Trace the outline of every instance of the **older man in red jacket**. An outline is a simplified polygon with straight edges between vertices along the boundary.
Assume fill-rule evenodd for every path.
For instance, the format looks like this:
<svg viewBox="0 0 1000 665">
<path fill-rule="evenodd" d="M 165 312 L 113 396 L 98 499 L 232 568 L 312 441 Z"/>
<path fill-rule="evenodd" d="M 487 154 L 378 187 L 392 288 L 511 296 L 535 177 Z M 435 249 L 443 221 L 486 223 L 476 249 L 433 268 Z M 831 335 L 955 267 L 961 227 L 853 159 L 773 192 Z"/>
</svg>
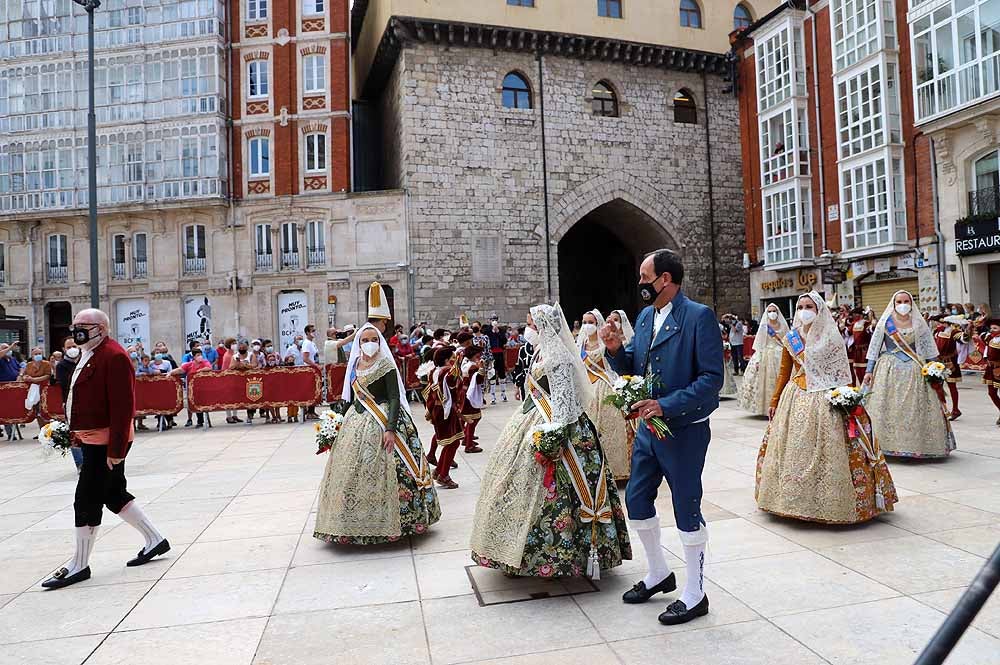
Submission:
<svg viewBox="0 0 1000 665">
<path fill-rule="evenodd" d="M 41 585 L 50 589 L 61 588 L 91 578 L 89 558 L 96 540 L 104 505 L 141 533 L 146 543 L 134 559 L 127 562 L 126 566 L 139 566 L 168 551 L 170 546 L 152 524 L 127 490 L 124 461 L 134 437 L 133 422 L 135 413 L 134 372 L 128 355 L 118 343 L 109 337 L 110 322 L 106 314 L 98 309 L 86 309 L 76 314 L 71 331 L 82 352 L 71 379 L 65 410 L 72 435 L 84 454 L 75 495 L 76 552 L 73 557 Z"/>
</svg>

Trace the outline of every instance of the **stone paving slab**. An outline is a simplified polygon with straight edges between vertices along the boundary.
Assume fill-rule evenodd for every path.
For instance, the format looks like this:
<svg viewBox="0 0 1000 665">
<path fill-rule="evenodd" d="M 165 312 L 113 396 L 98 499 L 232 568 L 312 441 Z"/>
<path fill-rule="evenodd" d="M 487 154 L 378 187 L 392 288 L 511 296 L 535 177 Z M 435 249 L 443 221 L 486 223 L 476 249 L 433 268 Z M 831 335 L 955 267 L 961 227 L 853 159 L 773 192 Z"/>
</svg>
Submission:
<svg viewBox="0 0 1000 665">
<path fill-rule="evenodd" d="M 494 571 L 477 570 L 478 598 L 470 580 L 468 545 L 480 476 L 502 425 L 519 403 L 488 407 L 478 433 L 487 454 L 459 455 L 458 490 L 441 492 L 443 518 L 425 537 L 372 548 L 330 546 L 311 537 L 324 458 L 315 456 L 310 424 L 232 425 L 142 434 L 129 457 L 129 485 L 173 546 L 171 554 L 137 570 L 123 567 L 142 543 L 132 529 L 107 512 L 92 560 L 93 579 L 57 593 L 39 590 L 38 582 L 71 555 L 74 472 L 70 459 L 41 460 L 29 426 L 22 442 L 0 442 L 0 657 L 2 665 L 148 665 L 198 662 L 203 665 L 454 664 L 528 665 L 588 663 L 859 665 L 910 664 L 1000 540 L 1000 432 L 984 390 L 968 381 L 960 387 L 965 415 L 954 424 L 959 450 L 944 462 L 889 461 L 901 498 L 895 512 L 862 526 L 832 527 L 784 520 L 757 511 L 753 499 L 754 463 L 766 421 L 744 415 L 729 399 L 712 418 L 713 441 L 706 464 L 704 509 L 711 536 L 706 585 L 713 608 L 708 618 L 668 629 L 655 621 L 669 597 L 641 606 L 623 606 L 619 597 L 643 571 L 641 544 L 633 538 L 636 559 L 603 574 L 596 591 L 540 581 L 520 588 Z M 1000 665 L 1000 599 L 993 598 L 958 647 L 948 665 Z M 663 513 L 663 548 L 682 585 L 684 569 L 665 484 L 656 502 Z M 422 437 L 429 442 L 428 424 L 417 418 Z M 515 602 L 533 593 L 555 597 Z M 481 607 L 480 598 L 502 602 Z"/>
</svg>

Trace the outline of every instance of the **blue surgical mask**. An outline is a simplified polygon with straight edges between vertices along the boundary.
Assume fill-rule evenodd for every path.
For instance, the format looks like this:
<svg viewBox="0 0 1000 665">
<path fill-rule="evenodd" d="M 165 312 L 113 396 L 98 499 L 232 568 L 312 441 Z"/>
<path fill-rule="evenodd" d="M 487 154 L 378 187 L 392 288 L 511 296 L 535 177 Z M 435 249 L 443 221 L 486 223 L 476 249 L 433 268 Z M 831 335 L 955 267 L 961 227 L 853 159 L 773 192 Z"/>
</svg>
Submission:
<svg viewBox="0 0 1000 665">
<path fill-rule="evenodd" d="M 265 350 L 269 354 L 274 352 L 274 347 L 272 346 L 267 346 Z"/>
<path fill-rule="evenodd" d="M 136 352 L 130 352 L 130 354 L 129 354 L 131 359 L 138 359 L 138 353 Z"/>
<path fill-rule="evenodd" d="M 43 359 L 43 355 L 41 354 L 35 354 L 32 359 L 36 362 L 41 362 Z"/>
<path fill-rule="evenodd" d="M 154 356 L 155 360 L 161 360 L 164 358 L 164 354 L 160 353 L 156 353 Z"/>
</svg>

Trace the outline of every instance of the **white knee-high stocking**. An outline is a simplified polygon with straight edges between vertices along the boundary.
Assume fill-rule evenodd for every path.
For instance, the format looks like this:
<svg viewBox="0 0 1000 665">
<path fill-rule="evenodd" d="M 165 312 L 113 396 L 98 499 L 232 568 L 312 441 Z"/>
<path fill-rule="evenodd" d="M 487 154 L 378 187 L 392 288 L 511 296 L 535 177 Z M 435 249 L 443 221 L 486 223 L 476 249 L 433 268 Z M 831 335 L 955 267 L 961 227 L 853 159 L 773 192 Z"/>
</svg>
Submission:
<svg viewBox="0 0 1000 665">
<path fill-rule="evenodd" d="M 648 589 L 663 581 L 671 572 L 666 560 L 661 544 L 660 522 L 658 516 L 643 520 L 631 520 L 631 525 L 636 531 L 644 548 L 647 564 L 647 573 L 643 581 Z"/>
<path fill-rule="evenodd" d="M 75 552 L 73 558 L 68 561 L 64 566 L 68 571 L 68 575 L 72 575 L 89 566 L 89 559 L 96 541 L 98 526 L 84 526 L 75 528 Z"/>
<path fill-rule="evenodd" d="M 164 539 L 158 531 L 134 500 L 126 505 L 118 514 L 121 519 L 130 525 L 141 533 L 145 540 L 144 551 L 148 552 Z"/>
<path fill-rule="evenodd" d="M 690 532 L 679 531 L 680 539 L 684 550 L 687 578 L 683 592 L 680 599 L 689 610 L 697 605 L 704 597 L 704 570 L 706 547 L 708 536 L 706 527 L 702 524 L 698 531 Z"/>
</svg>

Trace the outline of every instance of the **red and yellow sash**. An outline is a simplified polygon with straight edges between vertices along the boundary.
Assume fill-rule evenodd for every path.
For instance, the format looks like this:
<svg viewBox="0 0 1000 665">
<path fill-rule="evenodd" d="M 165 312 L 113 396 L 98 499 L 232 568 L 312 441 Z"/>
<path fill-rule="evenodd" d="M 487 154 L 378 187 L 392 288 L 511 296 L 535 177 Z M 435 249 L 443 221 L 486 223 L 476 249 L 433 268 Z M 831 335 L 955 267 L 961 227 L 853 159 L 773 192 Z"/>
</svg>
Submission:
<svg viewBox="0 0 1000 665">
<path fill-rule="evenodd" d="M 551 422 L 552 413 L 551 402 L 549 395 L 538 383 L 529 371 L 525 378 L 526 388 L 531 395 L 534 402 L 546 422 Z"/>
<path fill-rule="evenodd" d="M 901 334 L 896 325 L 891 315 L 886 321 L 885 326 L 886 333 L 896 344 L 898 348 L 906 354 L 909 358 L 922 367 L 924 363 L 919 357 L 914 350 Z"/>
<path fill-rule="evenodd" d="M 426 465 L 426 458 L 421 454 L 419 462 L 414 456 L 406 443 L 397 431 L 393 431 L 394 442 L 394 449 L 409 473 L 419 488 L 427 488 L 433 485 L 431 478 Z M 385 412 L 370 392 L 356 379 L 350 384 L 357 399 L 374 418 L 383 431 L 388 431 L 388 418 Z"/>
<path fill-rule="evenodd" d="M 588 352 L 583 359 L 584 364 L 591 382 L 593 384 L 599 381 L 605 382 L 609 387 L 613 387 L 614 383 L 609 375 L 602 365 L 591 358 Z"/>
</svg>

